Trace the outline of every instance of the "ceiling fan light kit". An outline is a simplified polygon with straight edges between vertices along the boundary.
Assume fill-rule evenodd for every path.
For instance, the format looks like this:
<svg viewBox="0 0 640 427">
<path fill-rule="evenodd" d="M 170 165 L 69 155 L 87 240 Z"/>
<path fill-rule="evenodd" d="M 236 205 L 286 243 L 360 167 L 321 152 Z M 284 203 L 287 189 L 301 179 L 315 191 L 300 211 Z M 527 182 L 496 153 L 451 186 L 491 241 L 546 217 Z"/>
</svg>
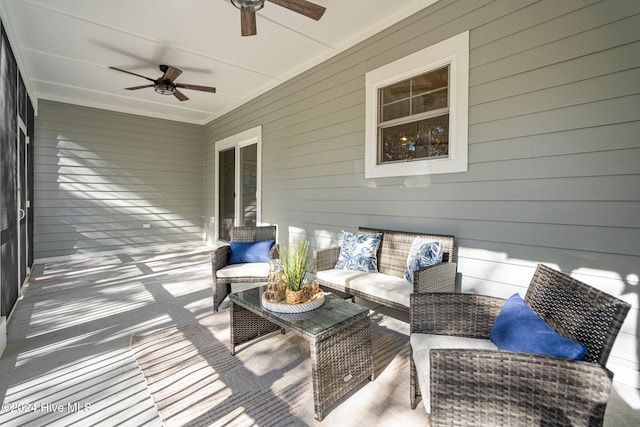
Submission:
<svg viewBox="0 0 640 427">
<path fill-rule="evenodd" d="M 154 88 L 155 92 L 156 92 L 163 95 L 174 95 L 175 91 L 175 87 L 168 83 L 156 83 L 158 84 L 154 84 Z"/>
<path fill-rule="evenodd" d="M 254 12 L 259 10 L 263 8 L 265 0 L 231 0 L 231 3 L 237 8 L 244 11 L 249 11 Z"/>
</svg>

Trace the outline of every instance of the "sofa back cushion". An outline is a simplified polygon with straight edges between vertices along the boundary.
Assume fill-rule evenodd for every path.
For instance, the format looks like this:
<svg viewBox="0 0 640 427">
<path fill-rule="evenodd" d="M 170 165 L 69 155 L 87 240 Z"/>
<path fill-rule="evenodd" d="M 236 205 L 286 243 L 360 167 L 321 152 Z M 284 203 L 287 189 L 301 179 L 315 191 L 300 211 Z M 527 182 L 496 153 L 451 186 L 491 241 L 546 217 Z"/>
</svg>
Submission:
<svg viewBox="0 0 640 427">
<path fill-rule="evenodd" d="M 364 227 L 359 227 L 358 234 L 373 234 L 382 233 L 382 238 L 377 252 L 378 268 L 379 272 L 400 277 L 404 277 L 407 260 L 411 246 L 417 235 L 428 241 L 441 241 L 443 249 L 443 257 L 442 262 L 457 262 L 457 254 L 454 241 L 454 236 L 446 235 L 416 233 L 379 229 Z"/>
</svg>

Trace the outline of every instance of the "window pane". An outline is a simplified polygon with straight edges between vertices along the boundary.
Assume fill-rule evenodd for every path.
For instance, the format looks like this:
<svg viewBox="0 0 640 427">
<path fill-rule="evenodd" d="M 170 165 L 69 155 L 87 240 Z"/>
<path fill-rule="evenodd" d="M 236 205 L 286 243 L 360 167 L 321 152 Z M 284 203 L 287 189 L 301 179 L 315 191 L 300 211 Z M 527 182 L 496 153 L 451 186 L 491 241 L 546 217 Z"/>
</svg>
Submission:
<svg viewBox="0 0 640 427">
<path fill-rule="evenodd" d="M 420 95 L 416 97 L 412 98 L 412 113 L 415 114 L 421 113 L 447 107 L 448 105 L 448 92 L 447 87 L 443 89 L 429 93 Z"/>
<path fill-rule="evenodd" d="M 380 104 L 383 105 L 399 100 L 407 98 L 410 96 L 411 88 L 411 79 L 410 79 L 382 88 L 379 92 L 380 100 Z"/>
<path fill-rule="evenodd" d="M 242 216 L 241 220 L 242 226 L 256 226 L 257 212 L 257 201 L 256 197 L 257 191 L 257 144 L 251 144 L 240 149 L 240 164 L 241 168 L 240 172 L 241 180 L 241 210 L 240 215 Z"/>
<path fill-rule="evenodd" d="M 435 70 L 416 77 L 412 79 L 412 88 L 414 95 L 439 89 L 447 89 L 448 85 L 448 81 L 449 67 L 447 66 L 440 69 Z"/>
<path fill-rule="evenodd" d="M 412 112 L 416 114 L 447 107 L 448 101 L 448 94 L 445 90 L 444 92 L 439 92 L 428 94 L 423 95 L 412 99 Z"/>
<path fill-rule="evenodd" d="M 229 149 L 219 153 L 219 216 L 218 226 L 219 240 L 230 241 L 230 229 L 234 226 L 235 212 L 235 149 Z"/>
<path fill-rule="evenodd" d="M 381 154 L 379 162 L 383 163 L 385 162 L 406 161 L 414 159 L 419 159 L 447 157 L 449 153 L 449 115 L 442 116 L 394 126 L 381 129 Z"/>
<path fill-rule="evenodd" d="M 417 77 L 412 80 L 412 114 L 416 114 L 442 108 L 448 107 L 448 66 L 422 75 Z"/>
<path fill-rule="evenodd" d="M 407 100 L 397 102 L 390 104 L 382 106 L 379 121 L 382 122 L 387 121 L 398 118 L 405 117 L 410 115 L 410 99 L 405 99 Z"/>
<path fill-rule="evenodd" d="M 434 110 L 448 107 L 448 93 L 449 65 L 380 89 L 379 94 L 379 123 L 388 121 Z"/>
</svg>

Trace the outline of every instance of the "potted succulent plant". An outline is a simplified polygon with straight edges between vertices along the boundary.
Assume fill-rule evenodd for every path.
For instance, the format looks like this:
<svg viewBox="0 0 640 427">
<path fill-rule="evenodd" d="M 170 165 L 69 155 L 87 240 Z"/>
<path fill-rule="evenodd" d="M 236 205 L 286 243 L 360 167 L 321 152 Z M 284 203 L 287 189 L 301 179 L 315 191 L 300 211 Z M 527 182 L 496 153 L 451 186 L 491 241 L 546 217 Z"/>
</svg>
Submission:
<svg viewBox="0 0 640 427">
<path fill-rule="evenodd" d="M 304 285 L 308 275 L 313 270 L 313 260 L 308 258 L 309 242 L 305 241 L 284 246 L 280 250 L 280 257 L 282 269 L 282 274 L 285 282 L 286 292 L 286 304 L 298 304 L 303 302 L 304 298 L 303 285 Z"/>
</svg>

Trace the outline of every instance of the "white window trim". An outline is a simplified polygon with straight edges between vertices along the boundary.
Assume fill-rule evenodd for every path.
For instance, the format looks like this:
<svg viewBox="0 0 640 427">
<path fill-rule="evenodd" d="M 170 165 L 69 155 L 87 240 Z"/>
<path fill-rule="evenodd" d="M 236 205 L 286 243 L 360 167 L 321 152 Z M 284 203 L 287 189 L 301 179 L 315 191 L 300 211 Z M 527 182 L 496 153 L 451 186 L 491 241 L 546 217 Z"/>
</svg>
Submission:
<svg viewBox="0 0 640 427">
<path fill-rule="evenodd" d="M 371 178 L 464 172 L 468 171 L 468 103 L 469 81 L 469 32 L 467 31 L 430 47 L 366 73 L 366 118 L 365 141 L 365 178 Z M 450 65 L 450 77 L 449 154 L 448 158 L 417 160 L 393 163 L 378 163 L 378 89 L 442 67 Z"/>
<path fill-rule="evenodd" d="M 219 211 L 219 153 L 228 149 L 235 148 L 236 152 L 235 161 L 235 190 L 236 194 L 240 194 L 240 160 L 239 149 L 248 145 L 257 144 L 257 160 L 256 205 L 256 221 L 257 225 L 262 225 L 261 208 L 261 188 L 262 146 L 262 125 L 257 127 L 247 130 L 219 141 L 215 141 L 215 180 L 214 191 L 215 213 L 214 234 L 216 242 L 220 242 L 219 237 L 218 218 L 220 218 Z M 235 201 L 236 223 L 240 209 L 240 197 L 236 197 Z"/>
</svg>

